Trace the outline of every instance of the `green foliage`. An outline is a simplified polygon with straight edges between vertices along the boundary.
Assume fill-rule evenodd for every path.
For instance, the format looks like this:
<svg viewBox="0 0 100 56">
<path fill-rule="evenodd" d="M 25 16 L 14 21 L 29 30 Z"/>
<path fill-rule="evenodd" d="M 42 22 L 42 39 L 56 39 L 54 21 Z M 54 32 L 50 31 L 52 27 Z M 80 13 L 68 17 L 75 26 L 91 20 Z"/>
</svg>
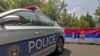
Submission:
<svg viewBox="0 0 100 56">
<path fill-rule="evenodd" d="M 48 2 L 44 2 L 40 7 L 43 13 L 50 17 L 51 18 L 56 21 L 57 19 L 58 21 L 60 16 L 61 10 L 62 12 L 67 5 L 63 2 L 65 1 L 61 2 L 56 2 L 56 0 L 48 0 Z"/>
<path fill-rule="evenodd" d="M 86 16 L 82 16 L 80 17 L 89 23 L 89 28 L 94 28 L 95 27 L 95 23 L 91 15 L 87 12 L 87 15 Z"/>
<path fill-rule="evenodd" d="M 61 2 L 58 1 L 62 1 L 60 0 L 47 0 L 49 1 L 45 0 L 0 0 L 0 12 L 7 10 L 9 10 L 19 8 L 24 8 L 26 6 L 32 5 L 36 5 L 40 8 L 41 12 L 47 15 L 48 16 L 52 19 L 58 22 L 58 24 L 62 25 L 60 26 L 67 28 L 65 27 L 76 28 L 80 28 L 78 27 L 82 28 L 95 27 L 95 25 L 91 15 L 90 16 L 88 12 L 86 16 L 82 16 L 79 20 L 75 15 L 74 13 L 73 16 L 67 13 L 67 8 L 66 10 L 67 3 L 66 5 L 65 0 L 62 0 L 63 1 Z M 100 6 L 96 11 L 95 15 L 100 16 Z M 28 24 L 29 20 L 21 19 L 22 22 L 25 23 L 27 22 Z M 44 21 L 43 25 L 45 23 Z"/>
<path fill-rule="evenodd" d="M 91 28 L 95 27 L 95 23 L 91 15 L 87 12 L 87 14 L 84 19 L 89 23 L 89 27 Z"/>
<path fill-rule="evenodd" d="M 53 20 L 57 20 L 58 16 L 59 18 L 59 13 L 65 8 L 67 4 L 65 4 L 63 0 L 63 2 L 57 2 L 54 0 L 47 0 L 49 1 L 45 0 L 3 0 L 3 1 L 6 6 L 6 10 L 9 10 L 17 8 L 24 8 L 26 6 L 32 5 L 36 5 L 40 7 L 42 12 L 43 13 L 47 15 L 53 19 Z"/>
<path fill-rule="evenodd" d="M 0 12 L 6 11 L 5 10 L 1 5 L 0 7 Z"/>
<path fill-rule="evenodd" d="M 86 17 L 85 16 L 81 16 L 79 23 L 79 27 L 82 28 L 89 28 L 89 26 L 90 26 L 88 21 L 85 20 Z"/>
<path fill-rule="evenodd" d="M 95 14 L 95 18 L 96 20 L 95 19 L 96 23 L 96 27 L 100 27 L 100 0 L 98 0 L 99 4 L 99 5 L 95 11 L 94 16 Z"/>
<path fill-rule="evenodd" d="M 0 0 L 0 12 L 6 11 L 5 10 L 5 3 L 4 5 L 3 0 Z"/>
<path fill-rule="evenodd" d="M 82 28 L 94 28 L 95 27 L 95 23 L 91 15 L 87 12 L 87 15 L 85 16 L 82 15 L 80 18 L 79 23 L 80 24 L 79 27 Z"/>
<path fill-rule="evenodd" d="M 8 10 L 18 8 L 22 8 L 28 5 L 32 5 L 33 4 L 35 0 L 3 0 L 3 2 L 4 2 L 6 6 L 6 10 Z"/>
<path fill-rule="evenodd" d="M 94 14 L 98 16 L 100 16 L 100 7 L 96 7 L 98 8 L 96 9 Z"/>
</svg>

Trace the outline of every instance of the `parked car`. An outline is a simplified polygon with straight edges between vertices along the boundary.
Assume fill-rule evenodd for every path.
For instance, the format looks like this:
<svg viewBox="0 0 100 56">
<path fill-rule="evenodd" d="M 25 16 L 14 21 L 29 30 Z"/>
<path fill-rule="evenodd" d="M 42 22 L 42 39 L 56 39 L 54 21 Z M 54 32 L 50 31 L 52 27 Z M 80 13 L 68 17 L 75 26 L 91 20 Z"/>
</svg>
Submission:
<svg viewBox="0 0 100 56">
<path fill-rule="evenodd" d="M 54 21 L 45 15 L 41 13 L 39 13 L 26 9 L 14 9 L 6 12 L 0 13 L 0 56 L 44 56 L 49 54 L 53 52 L 57 54 L 61 54 L 63 51 L 64 44 L 65 38 L 64 32 L 62 27 L 61 27 Z"/>
</svg>

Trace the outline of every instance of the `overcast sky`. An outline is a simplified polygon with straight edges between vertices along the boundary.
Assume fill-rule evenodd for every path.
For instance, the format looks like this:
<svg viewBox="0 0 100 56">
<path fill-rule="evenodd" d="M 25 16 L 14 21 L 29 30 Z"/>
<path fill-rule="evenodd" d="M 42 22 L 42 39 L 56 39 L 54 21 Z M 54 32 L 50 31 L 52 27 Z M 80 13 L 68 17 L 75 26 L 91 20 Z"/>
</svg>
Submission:
<svg viewBox="0 0 100 56">
<path fill-rule="evenodd" d="M 76 15 L 76 16 L 80 17 L 80 15 L 86 15 L 87 11 L 88 12 L 93 15 L 93 12 L 94 14 L 96 7 L 97 9 L 98 4 L 98 0 L 66 0 L 68 4 L 67 8 L 68 12 L 68 13 L 72 14 L 75 13 Z"/>
</svg>

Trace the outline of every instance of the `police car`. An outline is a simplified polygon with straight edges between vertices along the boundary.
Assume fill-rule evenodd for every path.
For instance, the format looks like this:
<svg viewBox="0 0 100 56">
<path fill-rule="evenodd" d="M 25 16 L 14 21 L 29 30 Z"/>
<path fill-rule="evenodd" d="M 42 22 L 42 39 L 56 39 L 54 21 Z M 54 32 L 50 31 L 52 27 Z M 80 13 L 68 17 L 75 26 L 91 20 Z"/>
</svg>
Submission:
<svg viewBox="0 0 100 56">
<path fill-rule="evenodd" d="M 0 56 L 45 56 L 53 52 L 57 54 L 61 54 L 63 52 L 64 42 L 65 41 L 65 37 L 64 33 L 63 28 L 62 28 L 54 21 L 45 15 L 40 13 L 38 13 L 28 9 L 15 9 L 5 12 L 1 13 L 0 16 Z"/>
</svg>

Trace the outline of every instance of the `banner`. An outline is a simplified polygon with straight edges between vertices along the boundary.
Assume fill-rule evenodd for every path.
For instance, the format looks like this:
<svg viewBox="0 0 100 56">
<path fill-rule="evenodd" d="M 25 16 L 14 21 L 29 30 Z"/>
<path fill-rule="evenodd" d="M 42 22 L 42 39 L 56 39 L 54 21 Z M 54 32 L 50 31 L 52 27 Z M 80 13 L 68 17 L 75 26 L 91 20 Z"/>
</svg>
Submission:
<svg viewBox="0 0 100 56">
<path fill-rule="evenodd" d="M 94 39 L 100 39 L 100 29 L 99 28 L 97 29 L 65 29 L 64 32 L 65 30 L 66 39 L 68 39 L 68 41 L 71 40 L 70 42 L 72 41 L 72 43 L 76 38 L 77 40 L 77 42 L 82 42 L 80 41 L 88 42 L 88 44 L 90 40 L 90 43 L 95 43 L 97 40 Z M 97 41 L 100 42 L 100 40 Z M 73 41 L 72 40 L 73 39 Z"/>
</svg>

